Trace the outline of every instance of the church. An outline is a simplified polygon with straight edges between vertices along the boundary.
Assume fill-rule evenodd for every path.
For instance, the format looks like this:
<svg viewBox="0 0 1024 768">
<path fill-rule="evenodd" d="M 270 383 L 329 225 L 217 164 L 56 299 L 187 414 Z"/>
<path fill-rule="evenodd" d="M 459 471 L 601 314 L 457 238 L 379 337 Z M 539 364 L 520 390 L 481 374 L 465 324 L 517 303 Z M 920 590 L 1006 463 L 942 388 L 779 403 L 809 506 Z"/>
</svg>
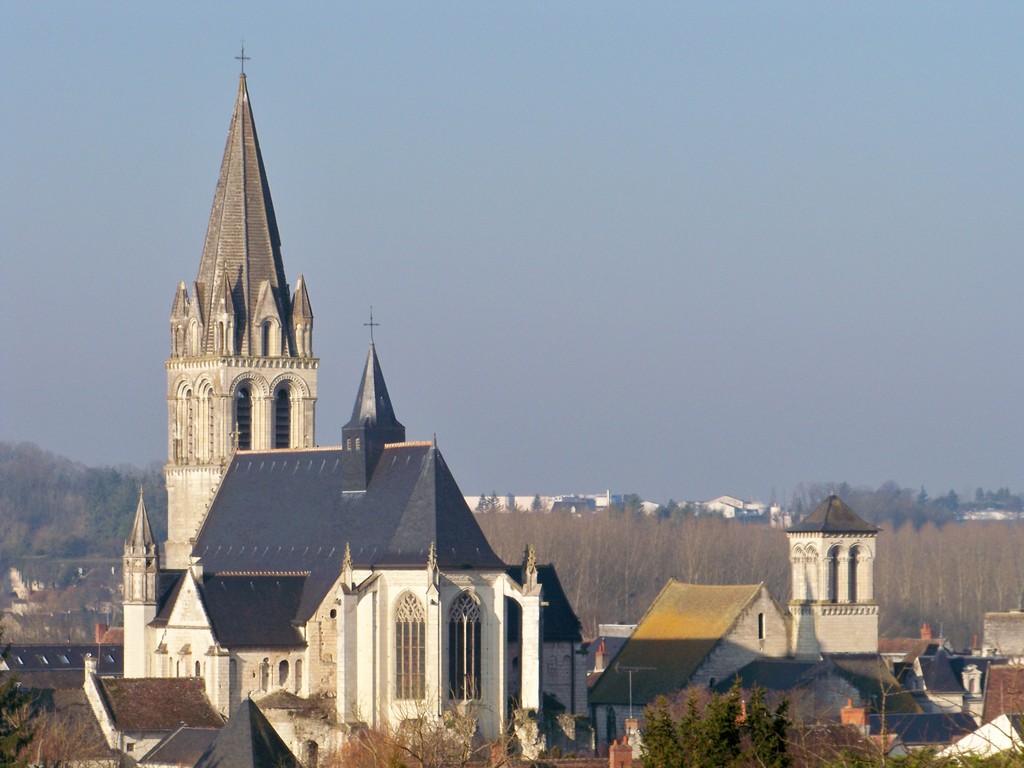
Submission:
<svg viewBox="0 0 1024 768">
<path fill-rule="evenodd" d="M 539 713 L 545 706 L 576 714 L 586 713 L 585 670 L 580 662 L 581 628 L 551 567 L 537 564 L 530 549 L 519 564 L 505 564 L 488 544 L 435 441 L 409 441 L 390 396 L 372 339 L 350 421 L 342 428 L 342 445 L 319 448 L 314 438 L 318 359 L 313 352 L 313 314 L 305 280 L 299 275 L 293 292 L 286 279 L 276 218 L 243 72 L 240 81 L 196 280 L 176 287 L 170 317 L 170 355 L 166 362 L 168 538 L 156 543 L 142 498 L 123 554 L 124 670 L 126 678 L 200 677 L 212 705 L 226 717 L 245 699 L 298 709 L 316 704 L 320 735 L 290 734 L 308 755 L 345 729 L 394 725 L 410 719 L 438 717 L 453 708 L 472 713 L 483 738 L 497 739 L 515 712 Z"/>
</svg>

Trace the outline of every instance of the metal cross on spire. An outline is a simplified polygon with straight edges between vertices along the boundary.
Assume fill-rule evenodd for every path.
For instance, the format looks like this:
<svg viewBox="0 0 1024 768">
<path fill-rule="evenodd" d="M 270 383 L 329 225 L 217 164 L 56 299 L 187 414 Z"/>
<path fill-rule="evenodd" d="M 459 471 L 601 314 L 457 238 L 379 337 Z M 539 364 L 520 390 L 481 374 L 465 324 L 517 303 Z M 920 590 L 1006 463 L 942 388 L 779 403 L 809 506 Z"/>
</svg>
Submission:
<svg viewBox="0 0 1024 768">
<path fill-rule="evenodd" d="M 380 323 L 374 322 L 373 315 L 373 308 L 371 304 L 370 311 L 370 319 L 368 323 L 363 323 L 364 327 L 370 327 L 371 344 L 375 343 L 374 342 L 374 328 L 380 326 Z"/>
<path fill-rule="evenodd" d="M 245 55 L 244 43 L 243 41 L 241 48 L 241 53 L 239 57 L 234 57 L 241 62 L 241 74 L 244 75 L 244 70 L 245 62 L 252 59 Z"/>
</svg>

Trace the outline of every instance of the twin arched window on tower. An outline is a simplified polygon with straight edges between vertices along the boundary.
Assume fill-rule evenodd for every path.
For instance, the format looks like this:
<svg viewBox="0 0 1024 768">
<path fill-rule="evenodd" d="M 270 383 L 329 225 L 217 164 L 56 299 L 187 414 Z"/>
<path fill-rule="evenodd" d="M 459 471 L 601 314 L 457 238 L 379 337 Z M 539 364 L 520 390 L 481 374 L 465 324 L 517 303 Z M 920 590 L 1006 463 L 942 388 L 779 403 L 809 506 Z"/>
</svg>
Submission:
<svg viewBox="0 0 1024 768">
<path fill-rule="evenodd" d="M 846 564 L 846 574 L 842 573 L 843 564 L 841 556 L 842 548 L 838 544 L 829 550 L 827 564 L 828 569 L 827 588 L 827 601 L 833 603 L 845 602 L 856 603 L 860 599 L 859 580 L 863 577 L 866 555 L 864 548 L 860 545 L 854 545 L 849 549 Z M 840 577 L 846 576 L 845 580 Z"/>
<path fill-rule="evenodd" d="M 272 447 L 276 449 L 292 447 L 291 430 L 292 423 L 291 414 L 291 390 L 286 383 L 278 389 L 273 399 L 273 426 Z M 236 445 L 239 450 L 251 450 L 253 446 L 253 398 L 251 386 L 243 385 L 236 390 L 235 403 L 235 436 Z"/>
</svg>

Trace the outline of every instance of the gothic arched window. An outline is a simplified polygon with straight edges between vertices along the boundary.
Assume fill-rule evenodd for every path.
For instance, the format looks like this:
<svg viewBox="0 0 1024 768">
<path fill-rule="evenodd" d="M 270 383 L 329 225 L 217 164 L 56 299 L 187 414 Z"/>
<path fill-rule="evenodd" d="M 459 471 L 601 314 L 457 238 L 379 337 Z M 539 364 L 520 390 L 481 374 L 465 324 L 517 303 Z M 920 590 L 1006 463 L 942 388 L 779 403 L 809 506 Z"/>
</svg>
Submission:
<svg viewBox="0 0 1024 768">
<path fill-rule="evenodd" d="M 471 593 L 463 592 L 454 602 L 449 614 L 449 672 L 452 697 L 459 700 L 479 699 L 481 694 L 480 685 L 482 649 L 480 610 L 478 600 Z"/>
<path fill-rule="evenodd" d="M 412 593 L 405 593 L 398 602 L 395 611 L 395 698 L 422 700 L 425 696 L 425 613 L 421 602 Z"/>
<path fill-rule="evenodd" d="M 283 386 L 278 390 L 275 400 L 275 427 L 274 448 L 290 448 L 291 424 L 291 404 L 288 386 Z"/>
<path fill-rule="evenodd" d="M 236 432 L 235 436 L 237 448 L 241 450 L 250 450 L 252 446 L 252 401 L 251 392 L 248 387 L 241 387 L 238 391 L 236 397 Z"/>
</svg>

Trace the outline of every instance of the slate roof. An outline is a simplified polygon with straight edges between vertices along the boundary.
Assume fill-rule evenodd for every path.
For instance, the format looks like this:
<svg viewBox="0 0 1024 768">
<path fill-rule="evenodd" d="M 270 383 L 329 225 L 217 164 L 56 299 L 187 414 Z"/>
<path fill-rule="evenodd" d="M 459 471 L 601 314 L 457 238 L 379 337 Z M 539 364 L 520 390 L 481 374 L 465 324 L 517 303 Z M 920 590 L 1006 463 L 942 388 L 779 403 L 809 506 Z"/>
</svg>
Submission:
<svg viewBox="0 0 1024 768">
<path fill-rule="evenodd" d="M 181 726 L 161 741 L 139 760 L 139 765 L 148 766 L 171 766 L 175 768 L 182 766 L 194 766 L 220 732 L 221 728 L 198 728 L 186 726 Z"/>
<path fill-rule="evenodd" d="M 570 603 L 559 580 L 554 565 L 537 565 L 537 580 L 542 586 L 543 603 L 542 609 L 542 630 L 544 642 L 582 642 L 581 624 Z M 505 572 L 518 583 L 523 584 L 523 566 L 508 566 Z"/>
<path fill-rule="evenodd" d="M 431 542 L 436 543 L 437 563 L 442 570 L 474 568 L 504 570 L 506 566 L 494 553 L 478 525 L 438 448 L 430 443 L 403 443 L 386 446 L 365 492 L 345 493 L 342 481 L 342 452 L 340 448 L 287 450 L 236 453 L 216 494 L 192 553 L 202 559 L 204 573 L 308 573 L 293 620 L 299 624 L 310 618 L 340 574 L 347 544 L 356 568 L 426 567 Z"/>
<path fill-rule="evenodd" d="M 590 702 L 598 704 L 618 704 L 630 700 L 629 668 L 633 668 L 632 681 L 632 701 L 641 707 L 658 696 L 670 694 L 687 686 L 693 674 L 718 642 L 727 634 L 741 613 L 763 588 L 763 584 L 731 586 L 685 584 L 671 579 L 654 601 L 637 627 L 591 690 Z"/>
<path fill-rule="evenodd" d="M 738 677 L 742 688 L 749 689 L 756 685 L 768 691 L 784 691 L 813 688 L 819 681 L 830 676 L 838 677 L 856 690 L 860 699 L 876 710 L 891 713 L 918 713 L 921 709 L 911 695 L 904 691 L 890 672 L 880 656 L 872 654 L 826 654 L 821 661 L 803 661 L 787 659 L 758 659 L 744 666 L 733 676 L 716 684 L 715 690 L 726 692 Z"/>
<path fill-rule="evenodd" d="M 303 647 L 305 643 L 299 631 L 291 623 L 297 614 L 306 576 L 255 576 L 211 575 L 203 579 L 201 590 L 203 601 L 217 638 L 221 644 L 229 648 L 254 647 Z"/>
<path fill-rule="evenodd" d="M 880 655 L 867 653 L 832 653 L 823 655 L 823 664 L 811 671 L 809 675 L 833 673 L 843 678 L 858 691 L 861 700 L 875 711 L 884 711 L 888 713 L 914 713 L 922 711 L 912 695 L 904 690 L 889 670 Z"/>
<path fill-rule="evenodd" d="M 39 688 L 81 688 L 84 680 L 84 659 L 87 654 L 97 659 L 98 670 L 100 674 L 117 675 L 123 672 L 123 645 L 65 644 L 61 645 L 11 645 L 5 661 L 7 668 L 18 675 L 24 687 Z"/>
<path fill-rule="evenodd" d="M 219 728 L 223 723 L 223 719 L 213 708 L 205 694 L 205 684 L 201 678 L 124 678 L 99 676 L 98 680 L 100 692 L 118 730 L 125 731 L 152 731 L 171 730 L 182 724 L 197 727 L 208 727 Z"/>
<path fill-rule="evenodd" d="M 880 529 L 859 517 L 853 510 L 834 494 L 828 497 L 809 515 L 802 521 L 787 529 L 791 532 L 854 533 L 877 533 Z"/>
<path fill-rule="evenodd" d="M 251 699 L 245 699 L 196 764 L 196 768 L 301 768 L 298 761 L 257 706 Z"/>
<path fill-rule="evenodd" d="M 872 736 L 887 733 L 898 735 L 905 746 L 912 747 L 947 745 L 967 734 L 973 732 L 977 726 L 973 716 L 965 712 L 950 713 L 946 712 L 926 713 L 890 713 L 884 714 L 870 714 L 868 723 Z"/>
<path fill-rule="evenodd" d="M 938 651 L 941 641 L 933 639 L 921 638 L 879 638 L 878 643 L 879 653 L 885 655 L 902 655 L 901 661 L 912 662 L 921 655 L 932 655 Z"/>
<path fill-rule="evenodd" d="M 398 422 L 375 348 L 375 344 L 371 343 L 366 364 L 355 402 L 351 419 L 347 426 L 387 427 L 405 430 L 403 426 Z"/>
<path fill-rule="evenodd" d="M 955 672 L 949 656 L 941 647 L 934 655 L 919 658 L 922 676 L 927 690 L 935 692 L 953 692 L 962 693 L 964 689 L 960 678 Z"/>
</svg>

